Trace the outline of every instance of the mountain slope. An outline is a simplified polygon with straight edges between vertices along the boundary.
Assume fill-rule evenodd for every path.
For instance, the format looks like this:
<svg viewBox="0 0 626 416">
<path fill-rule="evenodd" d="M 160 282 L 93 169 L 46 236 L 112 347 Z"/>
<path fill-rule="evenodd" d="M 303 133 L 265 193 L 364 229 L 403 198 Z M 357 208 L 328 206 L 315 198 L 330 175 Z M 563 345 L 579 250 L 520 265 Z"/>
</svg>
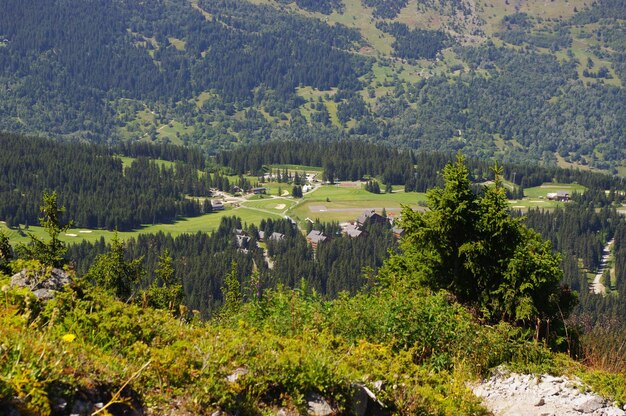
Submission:
<svg viewBox="0 0 626 416">
<path fill-rule="evenodd" d="M 455 150 L 462 147 L 469 155 L 521 162 L 532 161 L 605 170 L 624 173 L 624 81 L 626 55 L 623 4 L 616 0 L 595 2 L 554 0 L 549 7 L 538 1 L 449 0 L 436 2 L 409 0 L 336 0 L 320 2 L 301 0 L 208 1 L 158 0 L 147 3 L 62 0 L 24 3 L 12 0 L 0 4 L 0 129 L 98 141 L 137 140 L 201 144 L 211 151 L 274 138 L 338 137 L 347 135 L 366 140 L 382 140 L 406 147 Z"/>
</svg>

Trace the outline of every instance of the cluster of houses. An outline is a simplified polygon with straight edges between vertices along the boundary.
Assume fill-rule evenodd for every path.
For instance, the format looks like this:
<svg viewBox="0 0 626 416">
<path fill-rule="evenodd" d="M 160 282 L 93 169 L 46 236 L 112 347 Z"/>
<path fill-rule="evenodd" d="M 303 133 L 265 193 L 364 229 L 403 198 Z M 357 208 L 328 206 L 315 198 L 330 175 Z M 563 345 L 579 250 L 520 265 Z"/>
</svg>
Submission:
<svg viewBox="0 0 626 416">
<path fill-rule="evenodd" d="M 384 224 L 388 222 L 388 218 L 375 212 L 375 210 L 371 209 L 363 212 L 356 220 L 347 224 L 342 227 L 342 234 L 352 238 L 367 237 L 367 232 L 363 226 L 368 221 L 371 223 Z M 315 250 L 319 244 L 327 241 L 330 237 L 317 230 L 313 230 L 307 235 L 306 239 Z M 404 230 L 396 226 L 391 229 L 396 238 L 401 238 L 404 234 Z"/>
<path fill-rule="evenodd" d="M 377 213 L 373 210 L 367 210 L 356 219 L 356 221 L 345 224 L 342 228 L 342 234 L 350 238 L 355 238 L 366 237 L 368 234 L 363 225 L 368 221 L 371 223 L 384 224 L 393 221 L 384 216 Z M 317 230 L 312 230 L 306 237 L 307 242 L 316 250 L 318 245 L 326 241 L 330 240 L 331 237 L 326 235 L 321 231 Z M 251 239 L 247 232 L 241 229 L 235 229 L 235 241 L 238 248 L 242 250 L 247 250 Z M 285 239 L 285 234 L 274 232 L 267 237 L 264 231 L 258 231 L 259 241 L 273 241 L 277 242 Z M 392 231 L 395 238 L 401 238 L 404 234 L 404 230 L 394 225 Z"/>
<path fill-rule="evenodd" d="M 245 250 L 248 246 L 251 239 L 247 232 L 241 229 L 235 229 L 235 241 L 239 249 Z M 269 241 L 281 241 L 285 239 L 285 235 L 277 232 L 273 232 L 267 239 Z M 266 241 L 266 234 L 263 230 L 258 232 L 259 237 L 259 241 Z"/>
</svg>

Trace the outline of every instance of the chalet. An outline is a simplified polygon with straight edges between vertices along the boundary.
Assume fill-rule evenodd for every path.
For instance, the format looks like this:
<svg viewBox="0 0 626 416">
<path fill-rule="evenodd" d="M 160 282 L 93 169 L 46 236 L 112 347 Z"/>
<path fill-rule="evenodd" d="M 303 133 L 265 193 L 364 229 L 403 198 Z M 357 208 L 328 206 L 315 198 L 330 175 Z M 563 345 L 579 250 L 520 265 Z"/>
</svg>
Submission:
<svg viewBox="0 0 626 416">
<path fill-rule="evenodd" d="M 384 224 L 387 220 L 386 218 L 378 214 L 373 209 L 371 210 L 367 210 L 357 218 L 357 223 L 361 225 L 365 224 L 365 223 L 368 219 L 371 223 L 375 223 Z"/>
<path fill-rule="evenodd" d="M 220 200 L 211 200 L 211 202 L 212 210 L 215 211 L 224 210 L 225 207 L 224 206 L 223 202 Z"/>
<path fill-rule="evenodd" d="M 265 237 L 265 232 L 260 230 L 258 233 L 259 237 L 259 241 L 264 241 Z"/>
<path fill-rule="evenodd" d="M 316 249 L 319 243 L 320 243 L 327 240 L 327 236 L 326 236 L 320 231 L 316 230 L 312 230 L 307 236 L 306 238 L 308 243 L 310 243 L 314 250 L 315 249 Z"/>
<path fill-rule="evenodd" d="M 266 194 L 267 189 L 264 187 L 255 187 L 250 189 L 250 192 L 254 194 Z"/>
<path fill-rule="evenodd" d="M 362 237 L 366 235 L 366 232 L 362 230 L 359 226 L 360 225 L 352 224 L 348 224 L 343 228 L 342 232 L 349 237 L 352 238 Z"/>
<path fill-rule="evenodd" d="M 277 241 L 282 241 L 285 239 L 285 235 L 281 233 L 275 232 L 269 237 L 269 240 L 279 242 Z"/>
<path fill-rule="evenodd" d="M 237 247 L 240 248 L 247 248 L 251 238 L 246 235 L 235 235 L 235 239 Z"/>
<path fill-rule="evenodd" d="M 555 193 L 548 193 L 545 197 L 549 200 L 564 202 L 565 202 L 569 201 L 570 197 L 569 193 L 564 191 L 559 191 Z"/>
</svg>

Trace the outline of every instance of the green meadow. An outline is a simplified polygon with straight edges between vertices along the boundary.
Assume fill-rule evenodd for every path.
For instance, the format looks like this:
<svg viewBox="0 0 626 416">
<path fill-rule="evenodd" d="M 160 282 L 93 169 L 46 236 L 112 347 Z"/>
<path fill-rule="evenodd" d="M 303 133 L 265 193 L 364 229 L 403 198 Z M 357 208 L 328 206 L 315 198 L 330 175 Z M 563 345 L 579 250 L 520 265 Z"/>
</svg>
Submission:
<svg viewBox="0 0 626 416">
<path fill-rule="evenodd" d="M 587 189 L 584 186 L 577 184 L 545 183 L 539 186 L 524 189 L 525 198 L 520 200 L 515 200 L 509 201 L 509 203 L 513 209 L 526 210 L 530 208 L 538 208 L 552 209 L 558 206 L 561 206 L 565 203 L 556 201 L 551 201 L 547 199 L 547 193 L 556 193 L 560 191 L 567 192 L 571 195 L 575 192 L 582 193 Z"/>
<path fill-rule="evenodd" d="M 209 233 L 217 229 L 222 218 L 226 216 L 238 216 L 247 224 L 259 224 L 263 219 L 272 218 L 277 219 L 282 217 L 277 213 L 268 212 L 242 207 L 238 207 L 196 217 L 182 219 L 170 224 L 147 225 L 137 230 L 129 232 L 117 232 L 122 241 L 142 234 L 152 234 L 160 232 L 168 233 L 174 236 L 182 234 L 192 234 L 198 232 L 205 232 Z M 103 237 L 108 241 L 114 236 L 114 231 L 102 230 L 91 230 L 75 228 L 60 236 L 61 240 L 69 244 L 79 242 L 83 240 L 94 242 Z M 12 243 L 27 243 L 29 239 L 26 233 L 29 232 L 40 238 L 46 239 L 47 235 L 41 227 L 32 226 L 21 234 L 16 229 L 7 229 L 5 223 L 0 223 L 0 229 L 7 233 Z"/>
</svg>

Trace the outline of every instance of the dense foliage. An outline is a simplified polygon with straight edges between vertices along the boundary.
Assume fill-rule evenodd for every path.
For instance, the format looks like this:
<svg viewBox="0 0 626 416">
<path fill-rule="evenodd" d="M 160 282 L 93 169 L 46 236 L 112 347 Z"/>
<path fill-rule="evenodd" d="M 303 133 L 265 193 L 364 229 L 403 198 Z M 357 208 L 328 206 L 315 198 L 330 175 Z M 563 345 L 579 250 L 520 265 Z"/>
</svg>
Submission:
<svg viewBox="0 0 626 416">
<path fill-rule="evenodd" d="M 551 244 L 542 240 L 537 233 L 529 229 L 510 215 L 506 197 L 499 178 L 500 170 L 495 168 L 495 185 L 486 189 L 483 196 L 478 196 L 472 191 L 463 157 L 459 155 L 455 164 L 448 164 L 443 171 L 444 187 L 431 189 L 428 193 L 429 211 L 422 212 L 403 209 L 402 225 L 406 233 L 402 246 L 403 253 L 396 257 L 393 266 L 414 276 L 416 282 L 435 289 L 446 289 L 453 293 L 460 302 L 475 308 L 484 319 L 490 322 L 506 321 L 535 327 L 537 338 L 544 324 L 553 321 L 553 329 L 566 318 L 576 302 L 576 298 L 568 288 L 560 286 L 562 275 L 559 256 L 552 253 Z"/>
<path fill-rule="evenodd" d="M 466 387 L 466 382 L 503 363 L 524 371 L 574 372 L 620 405 L 626 401 L 623 375 L 585 370 L 568 359 L 554 355 L 537 342 L 530 342 L 525 331 L 505 323 L 481 326 L 470 312 L 445 291 L 433 292 L 415 285 L 430 275 L 428 266 L 420 270 L 398 268 L 398 256 L 382 269 L 380 285 L 352 297 L 342 294 L 332 302 L 325 301 L 304 282 L 295 291 L 282 288 L 247 292 L 241 282 L 256 282 L 258 272 L 242 272 L 232 262 L 222 289 L 227 300 L 218 318 L 206 324 L 182 306 L 177 313 L 171 305 L 181 298 L 168 250 L 156 258 L 155 281 L 140 296 L 127 298 L 138 262 L 126 260 L 126 249 L 116 240 L 108 253 L 100 256 L 85 278 L 72 274 L 74 281 L 46 303 L 35 298 L 28 288 L 12 288 L 6 275 L 0 272 L 5 300 L 0 308 L 0 340 L 4 348 L 0 360 L 0 410 L 7 414 L 18 412 L 44 415 L 75 412 L 79 405 L 95 411 L 95 402 L 115 415 L 131 409 L 167 414 L 176 402 L 176 412 L 211 414 L 217 410 L 255 414 L 280 409 L 303 410 L 312 394 L 322 395 L 339 412 L 350 412 L 355 404 L 355 383 L 370 386 L 388 411 L 409 414 L 476 415 L 486 413 Z M 497 186 L 487 191 L 477 204 L 455 206 L 461 215 L 455 217 L 454 210 L 440 210 L 442 201 L 457 198 L 471 200 L 466 168 L 460 163 L 445 168 L 446 188 L 432 191 L 433 215 L 449 223 L 482 206 L 493 207 L 494 221 L 479 219 L 481 226 L 496 225 L 501 231 L 524 232 L 525 254 L 532 255 L 535 239 L 497 203 L 502 197 L 502 190 Z M 50 269 L 38 261 L 20 259 L 8 262 L 11 269 L 46 279 Z M 49 220 L 53 235 L 60 225 L 57 206 L 51 216 L 46 207 L 54 207 L 53 198 L 45 197 L 43 218 Z M 264 225 L 265 232 L 290 232 L 290 224 L 283 221 Z M 226 221 L 218 232 L 229 236 L 238 220 Z M 459 282 L 462 286 L 451 288 L 462 298 L 468 282 Z M 268 251 L 280 252 L 280 241 L 268 245 Z M 329 235 L 337 225 L 318 225 Z M 400 256 L 408 260 L 416 253 L 405 249 Z M 419 223 L 408 234 L 414 239 Z M 413 217 L 428 224 L 429 217 Z M 519 257 L 512 263 L 525 264 Z M 7 243 L 0 241 L 5 254 Z"/>
<path fill-rule="evenodd" d="M 217 91 L 225 102 L 242 101 L 250 104 L 257 87 L 272 88 L 279 102 L 294 100 L 294 87 L 305 85 L 326 89 L 342 84 L 353 85 L 366 67 L 364 60 L 345 51 L 360 41 L 356 32 L 337 26 L 331 27 L 313 19 L 306 19 L 264 7 L 234 1 L 200 2 L 198 8 L 214 17 L 207 19 L 189 3 L 160 0 L 148 3 L 108 2 L 91 1 L 36 1 L 26 4 L 19 1 L 3 2 L 0 8 L 1 35 L 8 40 L 0 48 L 0 78 L 7 87 L 0 89 L 2 100 L 0 128 L 9 130 L 44 131 L 54 134 L 103 140 L 116 133 L 116 128 L 135 116 L 134 112 L 143 109 L 141 102 L 175 102 L 210 89 Z"/>
<path fill-rule="evenodd" d="M 408 4 L 408 0 L 363 0 L 363 4 L 369 7 L 374 8 L 374 16 L 382 18 L 392 18 L 396 17 L 399 12 Z"/>
<path fill-rule="evenodd" d="M 203 213 L 203 206 L 197 201 L 185 198 L 186 195 L 210 196 L 211 178 L 201 178 L 193 165 L 180 162 L 169 169 L 146 158 L 138 158 L 129 166 L 124 168 L 121 160 L 113 155 L 107 148 L 87 144 L 59 143 L 47 139 L 29 138 L 8 134 L 0 134 L 0 146 L 3 150 L 0 155 L 0 217 L 10 226 L 37 224 L 40 197 L 46 191 L 56 190 L 60 206 L 68 207 L 63 220 L 73 219 L 78 227 L 126 230 L 138 227 L 142 224 L 174 221 L 179 216 L 194 216 Z"/>
<path fill-rule="evenodd" d="M 126 299 L 133 293 L 135 287 L 149 288 L 154 282 L 155 271 L 159 269 L 159 259 L 165 250 L 172 259 L 173 277 L 181 282 L 186 304 L 189 308 L 200 311 L 204 317 L 212 315 L 223 302 L 224 277 L 231 271 L 231 264 L 235 264 L 242 294 L 247 300 L 267 289 L 281 285 L 288 287 L 298 287 L 302 281 L 325 297 L 335 298 L 342 292 L 355 293 L 370 283 L 363 275 L 363 270 L 370 270 L 373 274 L 388 256 L 388 251 L 397 246 L 388 226 L 373 224 L 364 225 L 368 236 L 354 239 L 340 235 L 340 228 L 335 224 L 315 224 L 316 229 L 323 230 L 330 238 L 314 251 L 303 235 L 288 220 L 274 221 L 262 221 L 259 227 L 242 225 L 240 218 L 224 217 L 217 231 L 210 235 L 199 233 L 192 235 L 182 235 L 175 238 L 161 233 L 154 235 L 141 235 L 135 239 L 131 239 L 122 246 L 116 239 L 109 245 L 102 240 L 94 244 L 84 242 L 70 247 L 68 257 L 75 260 L 77 271 L 101 279 L 101 287 L 120 287 L 120 297 Z M 260 230 L 266 235 L 267 253 L 268 259 L 264 257 L 263 249 L 257 246 Z M 274 241 L 268 238 L 275 232 L 284 235 L 284 239 Z M 254 280 L 243 280 L 244 276 L 253 276 L 253 269 L 257 273 Z M 140 266 L 146 273 L 145 277 L 136 267 Z"/>
<path fill-rule="evenodd" d="M 410 30 L 406 25 L 399 23 L 393 23 L 391 24 L 379 24 L 379 28 L 384 31 L 393 35 L 396 40 L 392 45 L 397 56 L 409 59 L 434 59 L 439 51 L 441 51 L 446 45 L 448 37 L 445 32 L 419 29 Z"/>
<path fill-rule="evenodd" d="M 221 165 L 229 167 L 238 174 L 247 174 L 258 175 L 268 170 L 268 165 L 277 164 L 288 164 L 323 167 L 326 179 L 349 180 L 360 180 L 368 176 L 380 178 L 383 183 L 404 184 L 406 190 L 423 192 L 441 183 L 438 173 L 454 158 L 454 154 L 449 152 L 430 152 L 401 150 L 385 145 L 365 143 L 352 140 L 333 141 L 316 139 L 312 137 L 306 143 L 296 140 L 276 141 L 236 148 L 235 150 L 220 152 L 216 157 L 216 161 Z M 522 165 L 512 163 L 503 165 L 503 177 L 522 188 L 538 186 L 545 182 L 578 183 L 597 190 L 613 190 L 617 191 L 626 189 L 622 180 L 606 174 L 553 167 L 540 166 L 536 163 Z M 467 162 L 472 179 L 475 183 L 491 179 L 490 162 L 470 157 Z"/>
<path fill-rule="evenodd" d="M 325 14 L 331 14 L 334 10 L 341 11 L 343 8 L 343 4 L 342 0 L 277 0 L 278 2 L 286 4 L 290 4 L 295 2 L 297 6 L 301 8 L 309 11 L 313 11 Z"/>
</svg>

